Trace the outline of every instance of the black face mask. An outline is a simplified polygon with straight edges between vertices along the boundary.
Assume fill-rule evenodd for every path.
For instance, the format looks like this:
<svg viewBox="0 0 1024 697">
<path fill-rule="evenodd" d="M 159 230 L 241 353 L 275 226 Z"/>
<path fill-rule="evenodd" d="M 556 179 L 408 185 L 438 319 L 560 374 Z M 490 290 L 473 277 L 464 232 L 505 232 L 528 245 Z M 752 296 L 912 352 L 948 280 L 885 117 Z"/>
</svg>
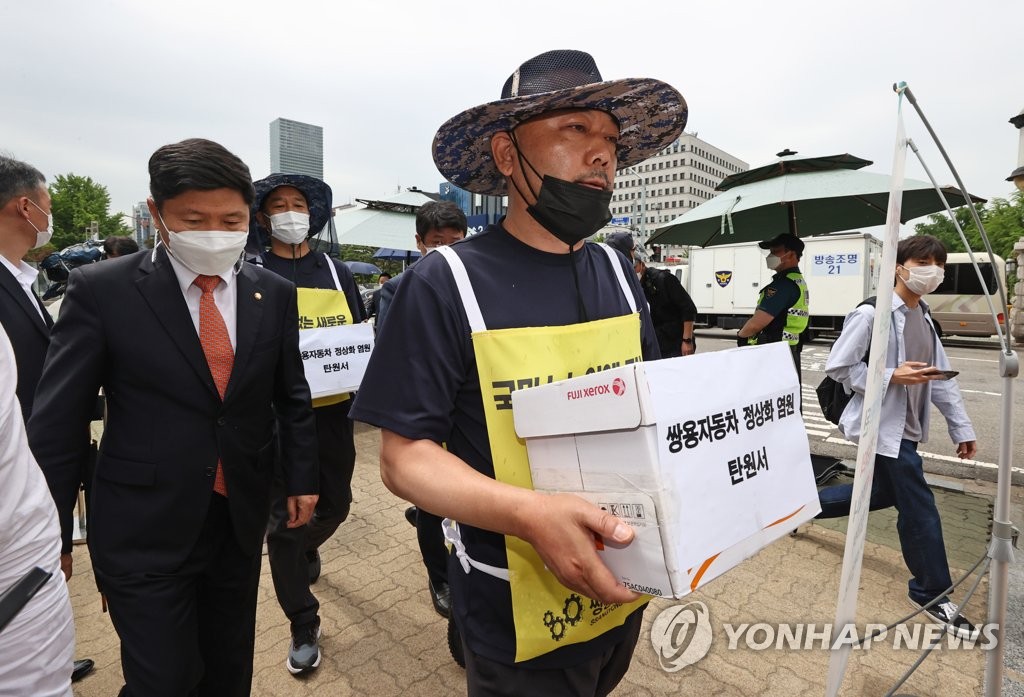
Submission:
<svg viewBox="0 0 1024 697">
<path fill-rule="evenodd" d="M 607 224 L 612 218 L 609 207 L 612 195 L 611 191 L 601 190 L 559 179 L 545 174 L 534 204 L 528 206 L 527 210 L 535 220 L 557 238 L 571 247 L 595 233 Z"/>
<path fill-rule="evenodd" d="M 558 239 L 571 247 L 597 232 L 611 220 L 610 205 L 612 191 L 601 190 L 559 179 L 550 175 L 541 175 L 523 155 L 513 133 L 509 132 L 521 165 L 525 163 L 538 176 L 543 177 L 539 192 L 534 193 L 527 178 L 527 186 L 536 201 L 527 207 L 527 211 L 533 218 Z M 513 184 L 525 200 L 523 193 L 512 179 Z"/>
</svg>

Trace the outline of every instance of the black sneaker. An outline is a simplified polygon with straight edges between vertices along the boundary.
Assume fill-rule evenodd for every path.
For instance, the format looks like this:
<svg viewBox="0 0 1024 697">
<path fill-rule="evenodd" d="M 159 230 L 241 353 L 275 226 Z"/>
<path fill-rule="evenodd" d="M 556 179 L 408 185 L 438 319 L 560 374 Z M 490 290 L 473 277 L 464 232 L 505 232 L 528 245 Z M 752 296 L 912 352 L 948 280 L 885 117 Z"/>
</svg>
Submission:
<svg viewBox="0 0 1024 697">
<path fill-rule="evenodd" d="M 321 661 L 321 655 L 319 643 L 320 631 L 320 623 L 318 619 L 316 622 L 293 630 L 291 643 L 286 664 L 288 671 L 293 675 L 297 675 L 312 672 L 318 667 Z"/>
<path fill-rule="evenodd" d="M 404 510 L 404 515 L 407 521 L 411 526 L 416 527 L 417 523 L 417 512 L 418 510 L 416 506 L 410 506 Z"/>
<path fill-rule="evenodd" d="M 975 640 L 979 637 L 978 629 L 962 615 L 958 613 L 959 608 L 955 603 L 948 601 L 935 604 L 923 613 L 934 621 L 941 624 L 946 625 L 946 631 L 955 636 L 968 640 Z M 919 609 L 923 608 L 924 604 L 919 603 L 912 598 L 909 598 L 912 605 Z M 950 624 L 950 619 L 955 618 Z"/>
<path fill-rule="evenodd" d="M 321 558 L 317 549 L 306 551 L 306 557 L 308 564 L 309 583 L 312 584 L 316 582 L 320 576 L 321 572 Z"/>
</svg>

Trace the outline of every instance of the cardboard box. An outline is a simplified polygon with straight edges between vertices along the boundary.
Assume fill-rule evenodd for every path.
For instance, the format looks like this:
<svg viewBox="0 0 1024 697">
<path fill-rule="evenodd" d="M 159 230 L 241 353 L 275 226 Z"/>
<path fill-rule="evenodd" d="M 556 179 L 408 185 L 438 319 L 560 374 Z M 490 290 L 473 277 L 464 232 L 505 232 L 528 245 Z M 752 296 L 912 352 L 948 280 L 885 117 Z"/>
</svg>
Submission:
<svg viewBox="0 0 1024 697">
<path fill-rule="evenodd" d="M 515 430 L 526 442 L 535 490 L 576 493 L 629 522 L 637 533 L 633 542 L 623 547 L 605 540 L 597 548 L 604 561 L 625 585 L 641 592 L 664 597 L 682 598 L 820 512 L 800 405 L 801 392 L 788 345 L 778 343 L 628 365 L 512 393 Z"/>
</svg>

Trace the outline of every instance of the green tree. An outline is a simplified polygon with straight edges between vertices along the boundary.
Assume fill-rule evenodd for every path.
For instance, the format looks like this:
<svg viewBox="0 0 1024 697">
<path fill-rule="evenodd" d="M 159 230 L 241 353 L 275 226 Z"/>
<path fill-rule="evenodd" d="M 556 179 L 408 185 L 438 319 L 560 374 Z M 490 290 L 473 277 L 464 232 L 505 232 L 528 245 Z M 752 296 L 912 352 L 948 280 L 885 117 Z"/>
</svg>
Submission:
<svg viewBox="0 0 1024 697">
<path fill-rule="evenodd" d="M 978 206 L 978 212 L 995 254 L 1005 259 L 1012 257 L 1014 244 L 1024 235 L 1024 193 L 1016 192 L 1008 199 L 996 197 L 983 206 Z M 952 222 L 946 214 L 935 214 L 928 217 L 931 222 L 915 224 L 915 233 L 919 235 L 926 234 L 933 235 L 942 241 L 950 252 L 962 252 L 966 250 Z M 964 231 L 972 251 L 984 251 L 984 246 L 967 207 L 954 210 L 954 215 Z"/>
<path fill-rule="evenodd" d="M 49 192 L 52 199 L 52 209 L 54 220 L 54 236 L 51 244 L 58 250 L 87 239 L 89 226 L 95 220 L 99 226 L 99 235 L 101 239 L 111 235 L 132 235 L 132 229 L 125 224 L 121 213 L 109 214 L 110 197 L 106 187 L 89 178 L 69 173 L 65 175 L 58 175 L 49 187 Z"/>
</svg>

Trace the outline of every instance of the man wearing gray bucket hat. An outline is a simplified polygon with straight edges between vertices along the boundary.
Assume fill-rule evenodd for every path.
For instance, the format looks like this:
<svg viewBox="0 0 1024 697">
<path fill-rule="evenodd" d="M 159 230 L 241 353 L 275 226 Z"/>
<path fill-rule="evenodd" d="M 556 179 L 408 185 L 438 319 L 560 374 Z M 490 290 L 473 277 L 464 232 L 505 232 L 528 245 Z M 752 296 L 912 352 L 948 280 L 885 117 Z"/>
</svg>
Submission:
<svg viewBox="0 0 1024 697">
<path fill-rule="evenodd" d="M 452 520 L 445 532 L 454 549 L 448 560 L 453 616 L 461 638 L 470 695 L 606 695 L 628 670 L 647 600 L 619 584 L 595 552 L 595 535 L 615 544 L 629 544 L 633 531 L 621 520 L 576 496 L 533 492 L 526 454 L 512 426 L 511 392 L 518 388 L 661 355 L 637 278 L 627 261 L 608 247 L 583 242 L 607 223 L 614 172 L 657 153 L 677 137 L 686 123 L 686 102 L 674 88 L 657 80 L 637 78 L 603 81 L 591 56 L 578 50 L 549 51 L 522 64 L 506 81 L 500 100 L 464 111 L 441 126 L 432 144 L 435 163 L 446 179 L 474 193 L 508 195 L 508 214 L 497 225 L 419 260 L 398 289 L 352 411 L 353 418 L 382 428 L 381 469 L 386 486 L 423 509 Z"/>
</svg>

